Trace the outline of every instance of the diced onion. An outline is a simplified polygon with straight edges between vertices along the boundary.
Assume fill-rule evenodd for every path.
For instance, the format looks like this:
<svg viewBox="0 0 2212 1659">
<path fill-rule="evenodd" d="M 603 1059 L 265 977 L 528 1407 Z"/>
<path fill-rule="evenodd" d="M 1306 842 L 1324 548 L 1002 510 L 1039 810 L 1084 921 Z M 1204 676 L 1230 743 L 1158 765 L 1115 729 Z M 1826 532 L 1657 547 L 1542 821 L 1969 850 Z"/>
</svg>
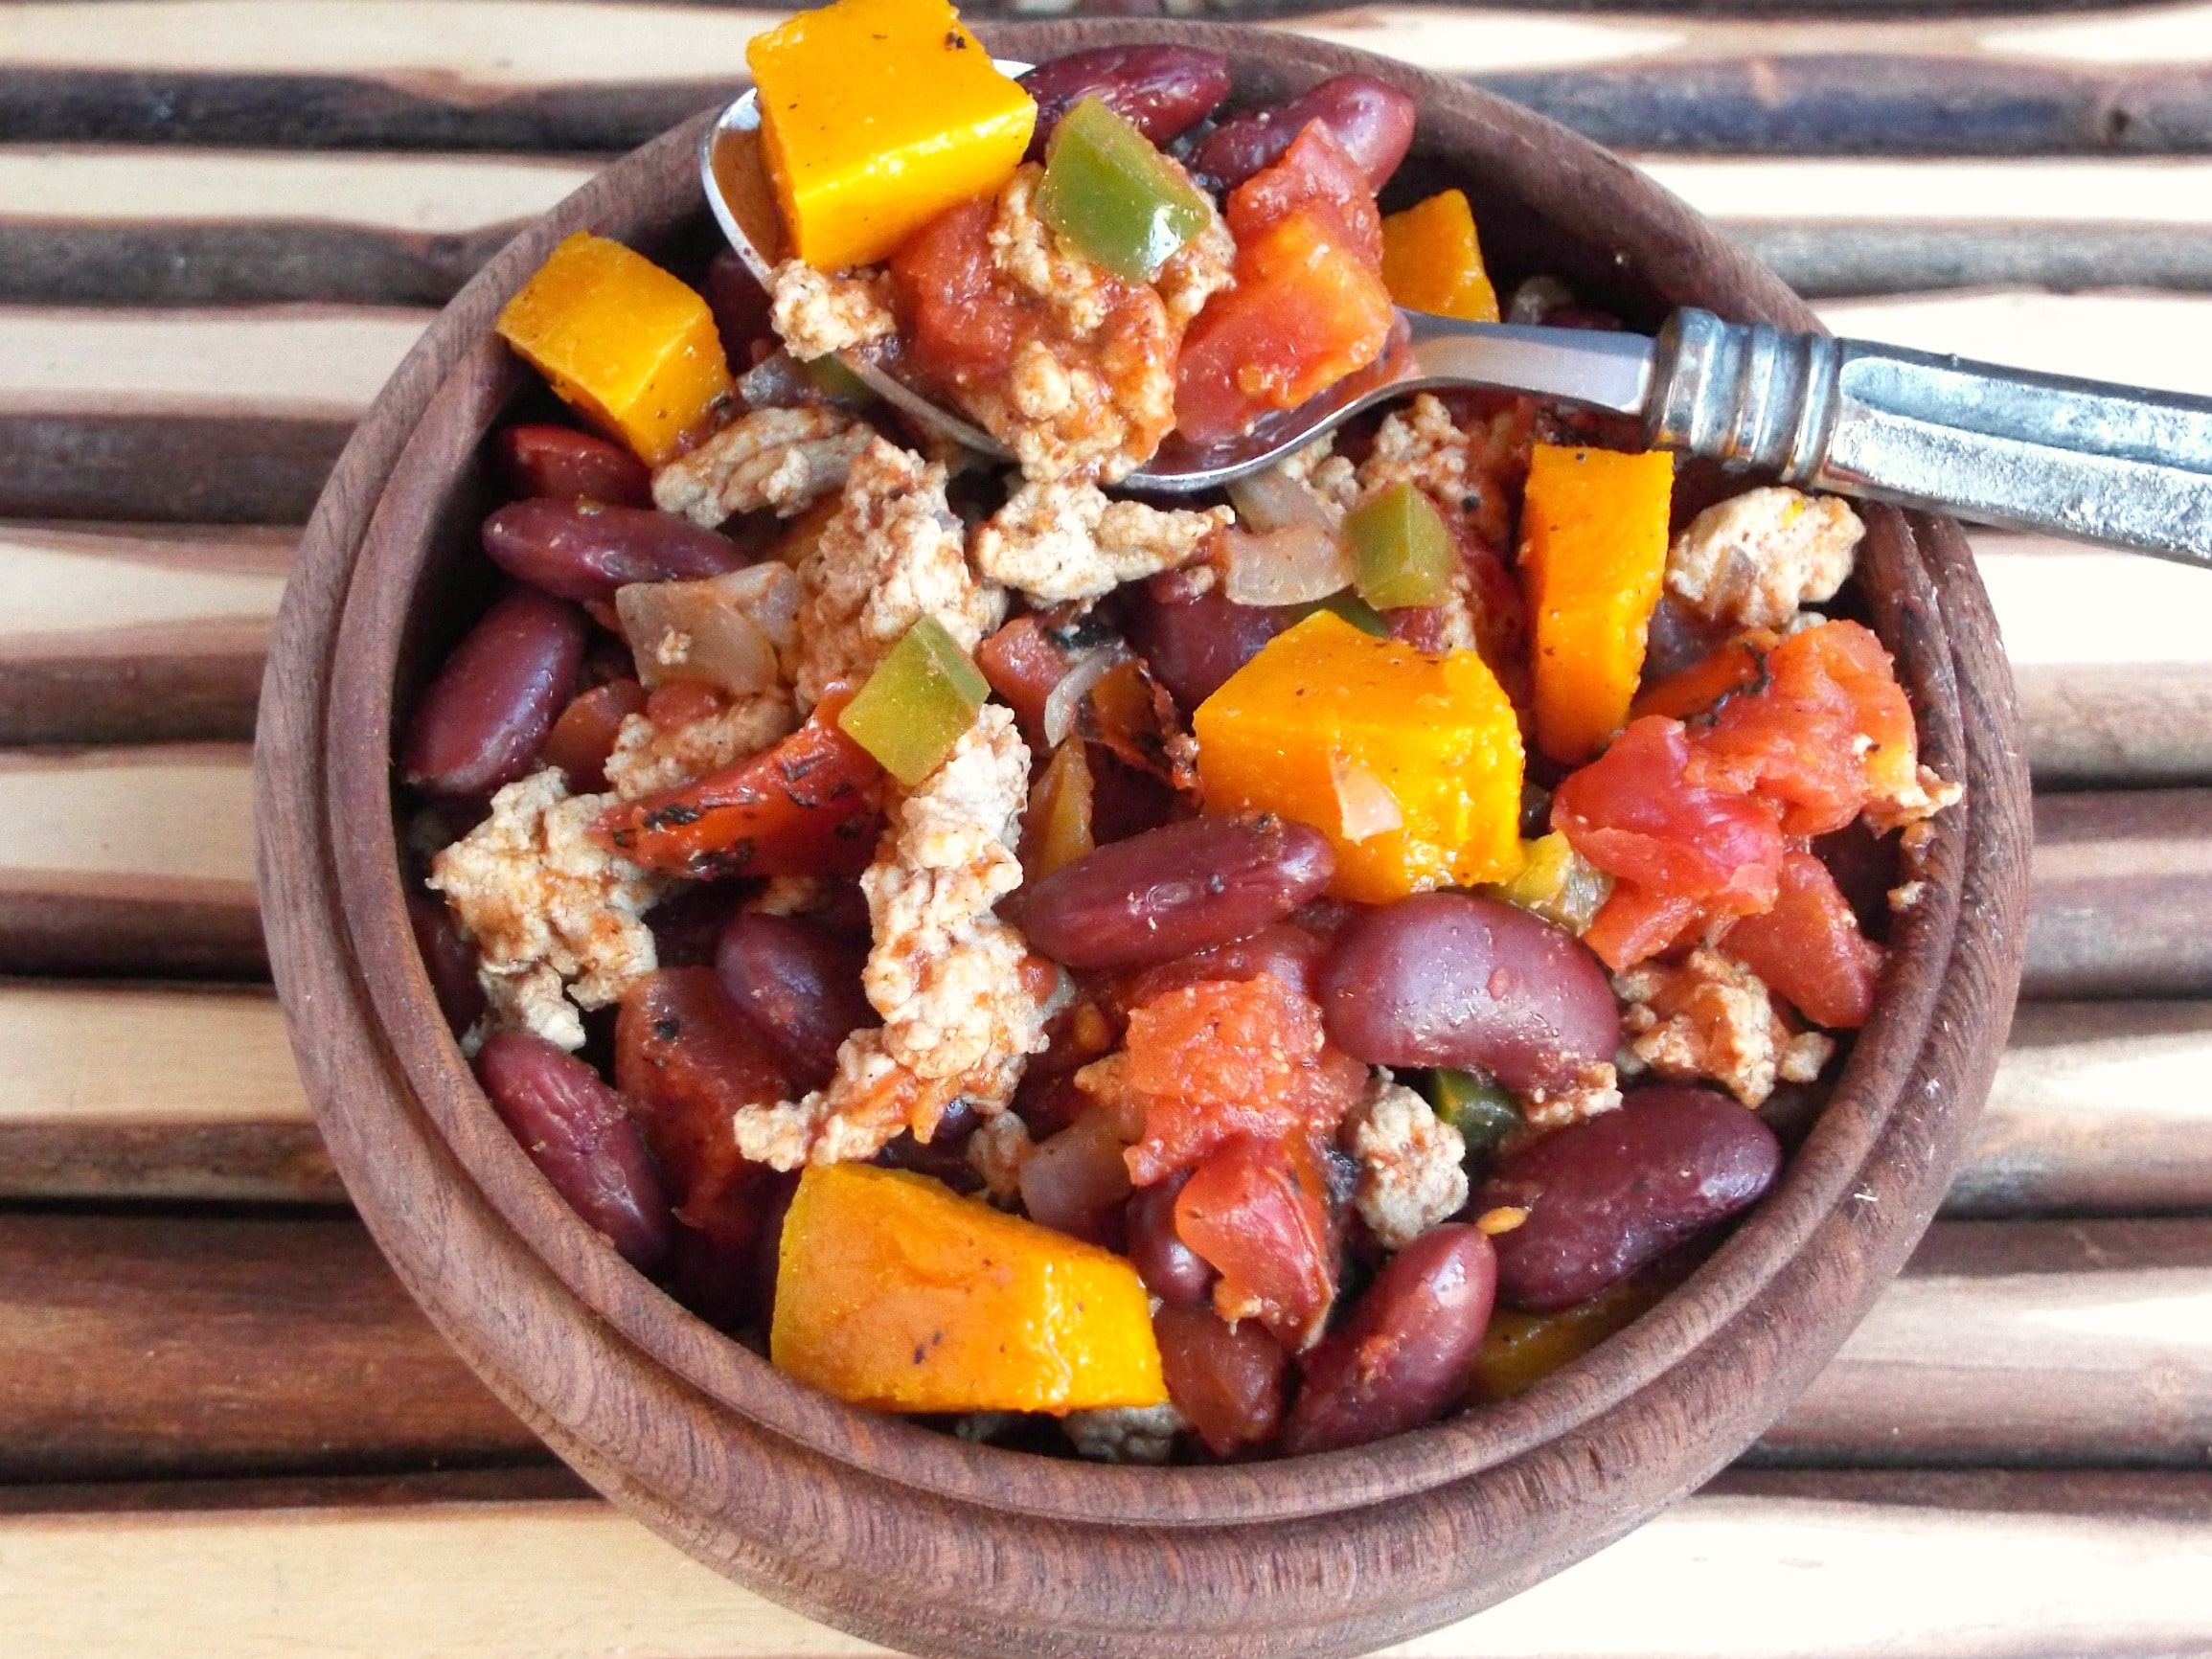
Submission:
<svg viewBox="0 0 2212 1659">
<path fill-rule="evenodd" d="M 1339 752 L 1332 752 L 1330 763 L 1332 780 L 1337 799 L 1341 832 L 1347 841 L 1357 843 L 1402 827 L 1403 820 L 1401 807 L 1387 786 L 1367 765 Z"/>
<path fill-rule="evenodd" d="M 650 690 L 673 680 L 705 683 L 736 696 L 763 691 L 779 682 L 778 647 L 794 642 L 800 592 L 796 577 L 787 566 L 770 562 L 703 580 L 628 584 L 617 591 L 616 608 L 624 635 L 631 645 L 640 680 Z"/>
<path fill-rule="evenodd" d="M 1056 750 L 1075 730 L 1084 697 L 1109 670 L 1131 653 L 1117 641 L 1096 647 L 1082 656 L 1048 694 L 1043 713 L 1043 730 L 1048 745 Z"/>
<path fill-rule="evenodd" d="M 1273 606 L 1315 602 L 1350 587 L 1357 574 L 1350 555 L 1331 531 L 1316 525 L 1294 525 L 1259 535 L 1232 530 L 1221 534 L 1218 558 L 1222 570 L 1222 590 L 1231 602 L 1250 605 Z"/>
<path fill-rule="evenodd" d="M 1255 533 L 1266 533 L 1303 524 L 1330 530 L 1331 520 L 1319 498 L 1279 466 L 1232 481 L 1225 489 L 1241 523 Z"/>
</svg>

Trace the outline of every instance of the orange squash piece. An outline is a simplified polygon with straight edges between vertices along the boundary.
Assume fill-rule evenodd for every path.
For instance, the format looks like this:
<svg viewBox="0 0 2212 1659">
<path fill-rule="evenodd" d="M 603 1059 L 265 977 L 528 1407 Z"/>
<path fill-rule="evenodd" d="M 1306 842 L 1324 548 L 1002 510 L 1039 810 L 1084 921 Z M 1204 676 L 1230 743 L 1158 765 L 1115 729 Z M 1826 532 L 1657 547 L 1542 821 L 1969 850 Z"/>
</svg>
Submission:
<svg viewBox="0 0 2212 1659">
<path fill-rule="evenodd" d="M 1539 748 L 1553 761 L 1571 764 L 1586 758 L 1624 726 L 1638 684 L 1651 616 L 1660 595 L 1665 571 L 1674 457 L 1663 451 L 1637 454 L 1538 444 L 1533 451 L 1523 505 L 1520 569 L 1532 623 L 1536 730 Z"/>
<path fill-rule="evenodd" d="M 1401 213 L 1382 218 L 1382 277 L 1394 302 L 1412 309 L 1480 323 L 1497 323 L 1500 318 L 1497 297 L 1483 262 L 1471 206 L 1463 191 L 1452 189 L 1435 194 Z"/>
<path fill-rule="evenodd" d="M 992 1410 L 1049 1412 L 1164 1403 L 1167 1396 L 1145 1287 L 1129 1261 L 953 1192 L 914 1173 L 847 1163 L 807 1169 L 782 1232 L 769 1356 L 777 1367 L 843 1399 L 885 1411 L 951 1413 Z"/>
<path fill-rule="evenodd" d="M 961 201 L 996 192 L 1013 174 L 1030 142 L 1037 103 L 1020 85 L 999 71 L 945 0 L 834 0 L 833 4 L 800 13 L 748 42 L 746 57 L 758 86 L 764 159 L 793 253 L 812 267 L 833 270 L 879 261 L 914 231 Z"/>
<path fill-rule="evenodd" d="M 1210 811 L 1274 810 L 1328 835 L 1338 857 L 1331 893 L 1355 901 L 1382 904 L 1423 889 L 1509 880 L 1524 861 L 1517 828 L 1524 756 L 1513 705 L 1487 665 L 1471 650 L 1433 658 L 1398 640 L 1371 636 L 1326 610 L 1277 637 L 1196 710 L 1204 803 Z"/>
<path fill-rule="evenodd" d="M 703 298 L 674 277 L 621 243 L 580 231 L 562 241 L 499 313 L 496 330 L 581 415 L 655 467 L 678 456 L 686 442 L 707 431 L 734 389 L 712 314 Z"/>
</svg>

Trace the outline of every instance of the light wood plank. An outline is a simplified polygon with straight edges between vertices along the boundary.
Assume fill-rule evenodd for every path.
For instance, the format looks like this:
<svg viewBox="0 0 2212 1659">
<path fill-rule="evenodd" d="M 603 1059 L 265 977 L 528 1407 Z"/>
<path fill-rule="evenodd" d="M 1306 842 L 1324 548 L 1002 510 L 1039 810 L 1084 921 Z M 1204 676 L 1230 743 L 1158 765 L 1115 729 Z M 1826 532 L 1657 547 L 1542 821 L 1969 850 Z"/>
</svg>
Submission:
<svg viewBox="0 0 2212 1659">
<path fill-rule="evenodd" d="M 273 530 L 195 531 L 117 526 L 83 530 L 0 522 L 0 578 L 10 601 L 0 611 L 0 744 L 137 741 L 250 738 L 267 638 L 292 562 L 296 534 Z"/>
<path fill-rule="evenodd" d="M 661 1659 L 832 1659 L 885 1651 L 806 1620 L 721 1579 L 598 1501 L 579 1501 L 90 1516 L 26 1515 L 0 1522 L 0 1573 L 39 1590 L 21 1599 L 11 1635 L 21 1659 L 137 1659 L 148 1629 L 160 1629 L 176 1658 L 254 1652 L 443 1659 L 651 1654 Z M 2013 1511 L 1806 1496 L 1699 1495 L 1551 1581 L 1453 1627 L 1386 1650 L 1408 1659 L 1580 1655 L 1643 1659 L 1815 1653 L 1836 1659 L 1913 1650 L 1979 1655 L 2168 1653 L 2212 1643 L 2212 1602 L 2201 1591 L 2212 1565 L 2212 1527 L 2200 1511 L 2073 1514 L 2038 1508 L 2033 1488 L 2018 1488 Z"/>
<path fill-rule="evenodd" d="M 209 744 L 99 750 L 74 755 L 0 752 L 0 971 L 34 972 L 100 969 L 155 973 L 254 974 L 263 964 L 253 881 L 250 753 L 240 745 Z"/>
<path fill-rule="evenodd" d="M 9 1057 L 0 1079 L 0 1198 L 340 1201 L 344 1193 L 315 1131 L 275 998 L 268 992 L 0 981 L 0 1053 Z"/>
</svg>

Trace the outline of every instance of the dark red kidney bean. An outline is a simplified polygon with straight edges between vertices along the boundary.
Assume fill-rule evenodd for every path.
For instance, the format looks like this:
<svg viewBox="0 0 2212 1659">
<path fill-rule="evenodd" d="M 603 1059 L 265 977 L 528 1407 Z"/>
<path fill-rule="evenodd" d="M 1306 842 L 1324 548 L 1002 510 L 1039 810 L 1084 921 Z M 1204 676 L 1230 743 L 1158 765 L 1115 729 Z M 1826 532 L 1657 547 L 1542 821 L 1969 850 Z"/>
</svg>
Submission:
<svg viewBox="0 0 2212 1659">
<path fill-rule="evenodd" d="M 518 588 L 500 599 L 460 642 L 418 699 L 407 733 L 400 764 L 408 782 L 428 792 L 451 796 L 481 796 L 526 774 L 575 686 L 584 650 L 586 622 L 575 607 L 529 588 Z"/>
<path fill-rule="evenodd" d="M 802 1089 L 822 1087 L 833 1073 L 838 1047 L 855 1030 L 880 1024 L 880 1016 L 867 1000 L 860 980 L 869 951 L 866 941 L 830 931 L 807 919 L 741 912 L 728 920 L 715 951 L 715 964 L 724 990 L 784 1055 Z"/>
<path fill-rule="evenodd" d="M 1320 120 L 1360 167 L 1371 188 L 1380 191 L 1399 167 L 1412 145 L 1417 108 L 1411 97 L 1377 78 L 1355 74 L 1329 79 L 1289 102 L 1233 116 L 1200 142 L 1193 157 L 1194 170 L 1233 187 L 1278 160 L 1308 124 Z"/>
<path fill-rule="evenodd" d="M 1193 1307 L 1207 1303 L 1219 1273 L 1183 1242 L 1174 1228 L 1174 1199 L 1189 1177 L 1186 1170 L 1131 1194 L 1125 1213 L 1124 1234 L 1127 1254 L 1150 1291 L 1171 1307 Z"/>
<path fill-rule="evenodd" d="M 671 1212 L 654 1163 L 622 1099 L 589 1065 L 535 1034 L 508 1032 L 490 1037 L 476 1058 L 476 1072 L 495 1110 L 560 1196 L 634 1265 L 649 1270 L 665 1255 L 669 1244 Z"/>
<path fill-rule="evenodd" d="M 1661 596 L 1648 623 L 1646 654 L 1641 672 L 1641 685 L 1649 687 L 1697 663 L 1727 642 L 1734 630 L 1725 625 L 1709 622 L 1666 594 Z"/>
<path fill-rule="evenodd" d="M 1020 1190 L 1024 1209 L 1033 1220 L 1087 1241 L 1118 1249 L 1122 1243 L 1122 1212 L 1131 1191 L 1123 1143 L 1114 1132 L 1109 1113 L 1095 1108 L 1080 1115 L 1072 1125 L 1038 1144 L 1021 1166 Z"/>
<path fill-rule="evenodd" d="M 1257 1320 L 1245 1319 L 1232 1326 L 1207 1307 L 1170 1305 L 1159 1309 L 1152 1321 L 1170 1399 L 1188 1417 L 1212 1454 L 1221 1458 L 1272 1441 L 1281 1422 L 1288 1354 Z"/>
<path fill-rule="evenodd" d="M 1513 1090 L 1570 1082 L 1591 1063 L 1610 1060 L 1620 1042 L 1620 1014 L 1608 980 L 1594 954 L 1564 930 L 1513 905 L 1466 894 L 1430 892 L 1366 913 L 1345 927 L 1322 970 L 1320 998 L 1330 1038 L 1357 1059 L 1388 1066 L 1441 1066 L 1487 1072 Z"/>
<path fill-rule="evenodd" d="M 1195 709 L 1291 623 L 1286 608 L 1239 605 L 1215 590 L 1191 599 L 1163 601 L 1149 594 L 1132 605 L 1129 640 L 1184 712 Z"/>
<path fill-rule="evenodd" d="M 487 1002 L 477 975 L 477 951 L 465 938 L 446 905 L 427 895 L 410 892 L 406 898 L 410 925 L 439 1004 L 451 1030 L 458 1035 L 469 1030 L 483 1014 Z"/>
<path fill-rule="evenodd" d="M 1527 1221 L 1496 1238 L 1501 1298 L 1514 1307 L 1539 1313 L 1563 1308 L 1610 1287 L 1691 1236 L 1748 1209 L 1769 1189 L 1782 1165 L 1782 1148 L 1773 1131 L 1751 1111 L 1714 1091 L 1687 1085 L 1657 1085 L 1630 1092 L 1621 1107 L 1544 1136 L 1500 1161 L 1473 1199 L 1474 1214 L 1505 1206 L 1526 1209 Z"/>
<path fill-rule="evenodd" d="M 491 512 L 481 528 L 486 555 L 516 580 L 565 600 L 611 602 L 618 588 L 631 582 L 703 579 L 740 568 L 748 561 L 733 542 L 673 514 L 627 507 L 533 499 L 510 504 Z"/>
<path fill-rule="evenodd" d="M 1305 1455 L 1368 1443 L 1427 1423 L 1462 1398 L 1497 1293 L 1498 1261 L 1491 1239 L 1470 1224 L 1446 1223 L 1424 1234 L 1389 1260 L 1341 1326 L 1313 1349 L 1303 1361 L 1304 1381 L 1285 1430 L 1283 1449 L 1287 1455 Z"/>
<path fill-rule="evenodd" d="M 501 474 L 516 496 L 572 501 L 583 498 L 604 503 L 649 509 L 652 505 L 650 469 L 632 454 L 605 439 L 559 425 L 534 423 L 506 427 L 495 440 Z"/>
<path fill-rule="evenodd" d="M 1205 981 L 1245 981 L 1269 974 L 1309 997 L 1317 994 L 1318 971 L 1328 946 L 1317 936 L 1290 922 L 1277 922 L 1242 939 L 1139 971 L 1114 987 L 1115 1000 L 1122 1009 L 1136 1009 L 1170 991 Z"/>
<path fill-rule="evenodd" d="M 1886 940 L 1893 917 L 1886 896 L 1902 879 L 1898 838 L 1875 833 L 1859 819 L 1846 828 L 1813 839 L 1810 850 L 1830 872 L 1867 937 L 1879 943 Z"/>
<path fill-rule="evenodd" d="M 643 917 L 654 938 L 656 960 L 661 967 L 715 966 L 721 934 L 749 893 L 753 884 L 741 880 L 682 884 Z"/>
<path fill-rule="evenodd" d="M 1048 60 L 1018 78 L 1038 104 L 1030 158 L 1040 159 L 1052 130 L 1072 106 L 1085 97 L 1094 97 L 1137 127 L 1154 146 L 1164 146 L 1213 113 L 1228 95 L 1232 81 L 1227 58 L 1218 54 L 1176 45 L 1100 48 Z"/>
<path fill-rule="evenodd" d="M 962 1193 L 973 1193 L 983 1188 L 982 1176 L 966 1161 L 967 1145 L 982 1120 L 973 1106 L 965 1100 L 956 1100 L 944 1110 L 927 1142 L 918 1140 L 911 1129 L 904 1130 L 879 1149 L 873 1161 L 879 1166 L 908 1170 L 932 1177 Z"/>
<path fill-rule="evenodd" d="M 742 375 L 753 361 L 750 349 L 755 341 L 771 336 L 769 295 L 733 250 L 726 248 L 718 251 L 708 262 L 704 293 L 729 365 L 734 372 Z"/>
<path fill-rule="evenodd" d="M 1319 831 L 1278 816 L 1208 815 L 1170 825 L 1094 850 L 1033 885 L 1021 922 L 1034 948 L 1073 968 L 1146 966 L 1226 943 L 1276 922 L 1323 891 L 1334 874 L 1334 851 Z"/>
</svg>

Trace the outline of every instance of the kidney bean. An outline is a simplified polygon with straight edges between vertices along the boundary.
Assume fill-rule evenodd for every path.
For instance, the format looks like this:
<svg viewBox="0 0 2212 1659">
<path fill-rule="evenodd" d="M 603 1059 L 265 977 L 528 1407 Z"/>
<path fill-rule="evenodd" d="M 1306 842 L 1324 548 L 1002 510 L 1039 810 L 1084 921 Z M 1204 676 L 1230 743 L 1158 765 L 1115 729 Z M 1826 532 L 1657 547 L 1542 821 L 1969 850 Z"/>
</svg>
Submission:
<svg viewBox="0 0 2212 1659">
<path fill-rule="evenodd" d="M 515 579 L 562 599 L 611 602 L 618 588 L 632 582 L 703 579 L 740 568 L 748 561 L 732 541 L 673 514 L 627 507 L 533 499 L 510 504 L 491 512 L 482 527 L 482 542 L 488 557 Z"/>
<path fill-rule="evenodd" d="M 1373 77 L 1354 73 L 1325 80 L 1289 102 L 1238 115 L 1222 123 L 1199 144 L 1193 157 L 1194 170 L 1233 187 L 1278 160 L 1309 123 L 1321 121 L 1359 166 L 1371 188 L 1380 191 L 1398 168 L 1412 145 L 1417 108 L 1410 96 Z"/>
<path fill-rule="evenodd" d="M 1191 599 L 1161 600 L 1149 593 L 1131 607 L 1129 642 L 1143 656 L 1183 712 L 1195 709 L 1291 623 L 1288 613 L 1281 608 L 1242 605 L 1230 601 L 1217 589 Z"/>
<path fill-rule="evenodd" d="M 1646 654 L 1641 672 L 1641 686 L 1647 689 L 1701 660 L 1725 644 L 1735 631 L 1726 625 L 1709 622 L 1668 595 L 1661 595 L 1648 623 Z"/>
<path fill-rule="evenodd" d="M 751 883 L 737 880 L 682 884 L 645 914 L 644 919 L 653 937 L 657 963 L 662 967 L 713 967 L 722 930 L 751 891 Z"/>
<path fill-rule="evenodd" d="M 417 701 L 402 751 L 401 765 L 408 782 L 429 792 L 454 796 L 481 796 L 526 774 L 578 678 L 586 634 L 584 618 L 572 606 L 525 587 L 500 599 L 456 646 Z"/>
<path fill-rule="evenodd" d="M 1570 1307 L 1624 1280 L 1684 1239 L 1750 1207 L 1768 1190 L 1780 1169 L 1783 1152 L 1773 1131 L 1753 1113 L 1714 1091 L 1686 1085 L 1657 1085 L 1630 1092 L 1621 1108 L 1551 1133 L 1502 1160 L 1473 1198 L 1473 1213 L 1508 1206 L 1528 1210 L 1525 1223 L 1497 1237 L 1500 1296 L 1514 1307 L 1539 1313 Z"/>
<path fill-rule="evenodd" d="M 569 501 L 583 499 L 636 508 L 651 508 L 650 470 L 632 454 L 607 440 L 562 426 L 547 423 L 530 423 L 507 427 L 497 436 L 496 450 L 502 478 L 516 496 Z"/>
<path fill-rule="evenodd" d="M 482 1015 L 487 1002 L 476 973 L 478 952 L 465 937 L 445 904 L 422 893 L 410 892 L 406 898 L 410 925 L 442 1011 L 456 1036 L 469 1030 Z"/>
<path fill-rule="evenodd" d="M 977 1192 L 983 1185 L 982 1177 L 966 1160 L 967 1146 L 982 1118 L 966 1100 L 955 1100 L 942 1113 L 927 1142 L 919 1140 L 910 1128 L 902 1131 L 878 1151 L 873 1161 L 878 1165 L 927 1175 L 963 1193 Z"/>
<path fill-rule="evenodd" d="M 1030 159 L 1041 159 L 1051 131 L 1073 105 L 1085 97 L 1094 97 L 1137 127 L 1154 146 L 1164 146 L 1213 113 L 1231 91 L 1228 59 L 1218 54 L 1174 45 L 1098 48 L 1048 60 L 1018 78 L 1038 104 Z"/>
<path fill-rule="evenodd" d="M 1276 816 L 1210 815 L 1168 825 L 1095 850 L 1035 884 L 1021 915 L 1032 945 L 1072 968 L 1145 966 L 1229 942 L 1278 920 L 1325 889 L 1334 872 L 1334 850 L 1319 831 Z"/>
<path fill-rule="evenodd" d="M 495 1110 L 560 1196 L 636 1267 L 650 1269 L 668 1251 L 671 1211 L 650 1154 L 623 1100 L 588 1064 L 535 1034 L 508 1032 L 490 1037 L 476 1058 L 476 1072 Z"/>
<path fill-rule="evenodd" d="M 542 763 L 562 768 L 572 793 L 597 793 L 607 787 L 604 767 L 613 751 L 623 719 L 645 709 L 647 694 L 635 679 L 620 678 L 590 688 L 571 699 L 550 729 L 539 751 Z"/>
<path fill-rule="evenodd" d="M 1610 1060 L 1620 1042 L 1620 1015 L 1609 985 L 1595 957 L 1566 931 L 1512 905 L 1466 894 L 1430 892 L 1366 913 L 1345 927 L 1321 973 L 1321 1001 L 1330 1037 L 1346 1052 L 1372 1064 L 1484 1070 L 1516 1091 L 1571 1081 L 1589 1064 Z"/>
<path fill-rule="evenodd" d="M 1254 1319 L 1230 1325 L 1207 1307 L 1170 1305 L 1154 1314 L 1153 1325 L 1170 1398 L 1191 1421 L 1214 1456 L 1225 1458 L 1245 1447 L 1265 1444 L 1273 1439 L 1281 1421 L 1288 1355 L 1271 1335 Z"/>
<path fill-rule="evenodd" d="M 716 947 L 715 964 L 724 990 L 782 1052 L 798 1084 L 807 1089 L 822 1086 L 832 1074 L 839 1046 L 854 1031 L 882 1023 L 862 990 L 861 975 L 868 954 L 867 941 L 831 931 L 807 919 L 741 912 L 730 918 Z"/>
<path fill-rule="evenodd" d="M 1122 1242 L 1122 1211 L 1132 1188 L 1124 1155 L 1126 1144 L 1118 1135 L 1110 1114 L 1095 1107 L 1083 1113 L 1067 1127 L 1038 1144 L 1021 1167 L 1020 1187 L 1023 1206 L 1032 1219 L 1079 1239 L 1118 1250 Z"/>
<path fill-rule="evenodd" d="M 1189 1175 L 1186 1170 L 1138 1191 L 1129 1197 L 1125 1214 L 1124 1235 L 1128 1256 L 1152 1293 L 1172 1307 L 1194 1307 L 1208 1303 L 1218 1272 L 1179 1239 L 1174 1227 L 1174 1202 Z"/>
<path fill-rule="evenodd" d="M 1490 1239 L 1471 1225 L 1448 1223 L 1427 1231 L 1388 1261 L 1343 1325 L 1313 1349 L 1303 1361 L 1304 1382 L 1286 1427 L 1283 1449 L 1290 1456 L 1358 1446 L 1416 1427 L 1435 1419 L 1463 1395 L 1494 1301 L 1499 1265 Z"/>
</svg>

